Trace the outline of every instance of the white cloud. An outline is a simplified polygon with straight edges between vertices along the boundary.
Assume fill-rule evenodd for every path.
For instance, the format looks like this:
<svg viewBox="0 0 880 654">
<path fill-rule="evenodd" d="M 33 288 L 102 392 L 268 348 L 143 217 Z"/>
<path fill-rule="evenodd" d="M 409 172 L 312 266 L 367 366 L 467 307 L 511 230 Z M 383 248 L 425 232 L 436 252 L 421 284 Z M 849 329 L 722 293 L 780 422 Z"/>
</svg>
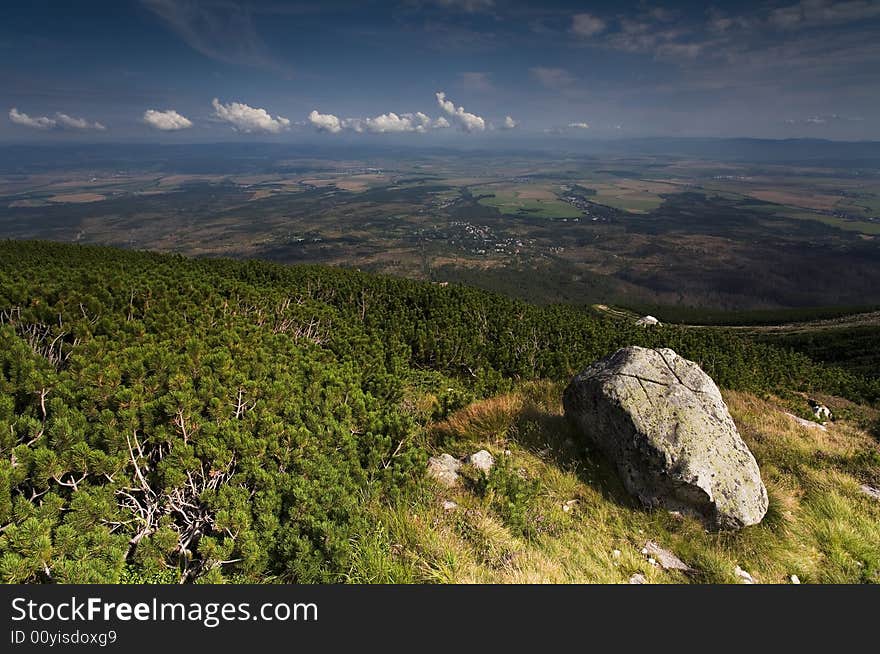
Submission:
<svg viewBox="0 0 880 654">
<path fill-rule="evenodd" d="M 466 112 L 463 107 L 456 107 L 453 102 L 447 99 L 444 92 L 440 91 L 435 94 L 439 105 L 443 110 L 456 121 L 463 130 L 468 132 L 485 130 L 486 126 L 485 120 L 481 117 L 472 113 Z"/>
<path fill-rule="evenodd" d="M 518 122 L 514 120 L 511 116 L 507 115 L 502 124 L 502 129 L 513 129 L 518 126 Z"/>
<path fill-rule="evenodd" d="M 313 110 L 308 117 L 308 121 L 321 132 L 338 133 L 344 130 L 350 130 L 360 134 L 366 132 L 375 134 L 394 133 L 424 133 L 432 129 L 440 129 L 449 127 L 449 122 L 444 118 L 433 119 L 429 116 L 421 112 L 398 114 L 394 112 L 390 112 L 373 117 L 363 118 L 346 118 L 342 119 L 332 114 L 323 114 Z"/>
<path fill-rule="evenodd" d="M 339 133 L 342 129 L 342 123 L 337 116 L 330 114 L 321 114 L 315 110 L 313 110 L 308 117 L 309 122 L 320 131 L 324 131 L 332 133 Z"/>
<path fill-rule="evenodd" d="M 9 110 L 9 118 L 13 123 L 27 127 L 37 129 L 44 129 L 65 128 L 83 130 L 97 130 L 102 131 L 106 129 L 104 125 L 98 122 L 91 123 L 85 119 L 81 118 L 73 117 L 67 114 L 59 112 L 55 114 L 55 118 L 50 118 L 46 116 L 39 116 L 33 117 L 23 112 L 20 112 L 14 107 Z"/>
<path fill-rule="evenodd" d="M 163 111 L 150 109 L 144 112 L 143 121 L 150 126 L 161 131 L 171 131 L 184 129 L 192 127 L 194 123 L 176 111 L 171 109 Z"/>
<path fill-rule="evenodd" d="M 568 124 L 567 128 L 578 129 L 589 129 L 590 127 L 588 123 L 584 122 L 573 122 Z"/>
<path fill-rule="evenodd" d="M 367 130 L 375 133 L 396 132 L 424 132 L 431 126 L 431 121 L 430 117 L 423 113 L 419 112 L 415 114 L 404 114 L 400 116 L 392 112 L 372 118 L 368 118 L 363 122 Z"/>
<path fill-rule="evenodd" d="M 59 126 L 75 129 L 84 130 L 97 130 L 102 131 L 107 128 L 99 122 L 89 123 L 86 119 L 74 117 L 58 112 L 56 116 Z"/>
<path fill-rule="evenodd" d="M 824 114 L 822 115 L 815 115 L 802 119 L 787 119 L 783 122 L 790 125 L 797 125 L 801 124 L 815 126 L 828 125 L 832 123 L 839 123 L 862 122 L 864 118 L 857 116 L 849 116 L 837 114 Z"/>
<path fill-rule="evenodd" d="M 25 113 L 19 111 L 14 107 L 9 110 L 9 118 L 13 123 L 24 126 L 36 129 L 50 129 L 55 127 L 57 123 L 55 120 L 44 116 L 40 117 L 32 117 Z"/>
<path fill-rule="evenodd" d="M 212 102 L 214 109 L 214 115 L 219 119 L 229 123 L 238 131 L 246 133 L 263 132 L 276 134 L 290 127 L 290 120 L 281 116 L 271 116 L 265 109 L 251 107 L 246 104 L 235 102 L 223 104 L 215 97 Z"/>
<path fill-rule="evenodd" d="M 581 13 L 573 16 L 571 31 L 579 36 L 590 37 L 598 34 L 602 32 L 606 29 L 606 22 L 600 18 L 588 13 Z"/>
</svg>

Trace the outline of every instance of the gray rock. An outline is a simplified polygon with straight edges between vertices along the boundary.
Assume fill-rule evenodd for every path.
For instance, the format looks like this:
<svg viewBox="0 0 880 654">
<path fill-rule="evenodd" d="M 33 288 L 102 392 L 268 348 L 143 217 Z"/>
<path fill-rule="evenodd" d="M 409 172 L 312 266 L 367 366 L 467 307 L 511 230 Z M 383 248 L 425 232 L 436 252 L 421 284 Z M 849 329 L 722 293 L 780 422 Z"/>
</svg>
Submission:
<svg viewBox="0 0 880 654">
<path fill-rule="evenodd" d="M 788 412 L 784 412 L 785 415 L 794 421 L 801 426 L 807 428 L 818 429 L 823 431 L 827 431 L 827 427 L 823 424 L 804 419 L 797 416 Z"/>
<path fill-rule="evenodd" d="M 459 477 L 458 472 L 461 466 L 461 462 L 447 453 L 445 453 L 439 456 L 431 457 L 428 462 L 427 472 L 429 476 L 446 486 L 451 487 L 455 485 Z"/>
<path fill-rule="evenodd" d="M 739 578 L 741 584 L 755 584 L 756 582 L 754 578 L 748 572 L 744 570 L 737 564 L 734 571 L 735 575 Z"/>
<path fill-rule="evenodd" d="M 636 585 L 647 584 L 647 580 L 645 576 L 641 573 L 634 573 L 629 579 L 628 583 Z"/>
<path fill-rule="evenodd" d="M 487 474 L 495 464 L 495 459 L 487 450 L 481 450 L 467 457 L 467 462 L 475 468 Z"/>
<path fill-rule="evenodd" d="M 677 570 L 685 572 L 689 572 L 693 569 L 686 564 L 673 553 L 661 547 L 652 541 L 648 541 L 643 550 L 644 553 L 653 559 L 663 568 L 667 570 Z"/>
<path fill-rule="evenodd" d="M 860 489 L 862 493 L 876 500 L 880 500 L 880 489 L 864 484 L 860 485 Z"/>
<path fill-rule="evenodd" d="M 768 497 L 755 459 L 741 438 L 716 385 L 697 364 L 679 356 L 673 350 L 626 347 L 595 363 L 573 379 L 565 391 L 563 401 L 566 415 L 588 442 L 597 446 L 616 467 L 627 490 L 648 507 L 659 507 L 701 517 L 716 529 L 735 529 L 759 523 L 767 511 Z"/>
</svg>

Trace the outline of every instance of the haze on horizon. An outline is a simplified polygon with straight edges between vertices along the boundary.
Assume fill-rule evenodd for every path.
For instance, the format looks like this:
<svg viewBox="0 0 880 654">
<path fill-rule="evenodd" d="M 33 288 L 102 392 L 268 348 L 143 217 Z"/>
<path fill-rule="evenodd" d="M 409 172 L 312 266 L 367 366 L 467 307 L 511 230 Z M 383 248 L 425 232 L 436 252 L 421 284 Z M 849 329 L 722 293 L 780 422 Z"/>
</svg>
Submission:
<svg viewBox="0 0 880 654">
<path fill-rule="evenodd" d="M 516 142 L 539 137 L 549 139 L 685 136 L 880 140 L 880 3 L 873 0 L 809 0 L 754 3 L 645 2 L 535 3 L 499 0 L 433 0 L 292 2 L 213 0 L 121 0 L 71 4 L 42 1 L 9 5 L 0 28 L 0 84 L 4 90 L 0 142 L 188 142 L 236 140 L 291 142 L 411 142 L 429 145 Z"/>
</svg>

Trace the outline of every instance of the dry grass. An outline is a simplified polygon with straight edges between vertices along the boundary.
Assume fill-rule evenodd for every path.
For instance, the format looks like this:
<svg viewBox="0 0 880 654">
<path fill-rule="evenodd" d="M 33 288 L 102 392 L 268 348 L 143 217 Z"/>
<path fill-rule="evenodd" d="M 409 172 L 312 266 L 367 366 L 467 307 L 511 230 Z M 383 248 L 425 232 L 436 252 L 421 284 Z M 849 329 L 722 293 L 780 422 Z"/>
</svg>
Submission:
<svg viewBox="0 0 880 654">
<path fill-rule="evenodd" d="M 793 573 L 806 583 L 880 582 L 880 503 L 861 494 L 858 485 L 880 469 L 880 447 L 868 434 L 847 423 L 833 423 L 827 432 L 798 426 L 773 402 L 742 393 L 728 392 L 724 396 L 742 435 L 757 458 L 770 496 L 770 509 L 762 524 L 734 533 L 708 533 L 699 522 L 660 511 L 649 512 L 634 504 L 620 485 L 613 469 L 599 457 L 584 450 L 562 416 L 559 386 L 548 382 L 525 385 L 520 391 L 472 404 L 428 429 L 428 437 L 459 457 L 485 447 L 500 461 L 492 474 L 506 474 L 534 482 L 535 492 L 524 500 L 525 526 L 506 521 L 496 492 L 483 492 L 471 482 L 449 490 L 426 483 L 422 496 L 392 505 L 372 505 L 379 535 L 362 539 L 350 578 L 354 581 L 383 582 L 504 583 L 624 583 L 638 571 L 651 583 L 738 583 L 734 570 L 738 564 L 762 583 L 787 583 Z M 640 550 L 649 539 L 671 550 L 695 569 L 694 573 L 667 572 L 649 563 Z M 444 510 L 443 501 L 455 501 L 456 509 Z"/>
<path fill-rule="evenodd" d="M 53 202 L 62 203 L 87 203 L 101 201 L 107 199 L 104 195 L 93 193 L 83 192 L 85 193 L 60 194 L 51 196 L 49 200 Z"/>
<path fill-rule="evenodd" d="M 442 441 L 452 438 L 496 446 L 503 443 L 508 431 L 512 426 L 523 405 L 523 397 L 519 394 L 507 394 L 474 403 L 455 413 L 446 420 L 433 426 L 433 440 Z"/>
</svg>

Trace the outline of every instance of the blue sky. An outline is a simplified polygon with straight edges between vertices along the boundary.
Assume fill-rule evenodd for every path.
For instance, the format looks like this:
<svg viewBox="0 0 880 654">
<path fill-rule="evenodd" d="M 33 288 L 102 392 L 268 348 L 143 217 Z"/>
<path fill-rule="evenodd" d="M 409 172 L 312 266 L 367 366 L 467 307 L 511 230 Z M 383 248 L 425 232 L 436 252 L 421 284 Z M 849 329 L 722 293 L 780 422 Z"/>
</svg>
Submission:
<svg viewBox="0 0 880 654">
<path fill-rule="evenodd" d="M 113 2 L 49 2 L 7 3 L 0 26 L 0 96 L 3 100 L 0 141 L 143 141 L 180 142 L 246 140 L 366 142 L 485 143 L 540 137 L 556 139 L 638 136 L 703 136 L 808 137 L 854 139 L 880 139 L 880 2 L 869 0 L 790 0 L 770 3 L 522 2 L 499 0 L 434 0 L 297 2 L 214 0 L 117 0 Z"/>
</svg>

